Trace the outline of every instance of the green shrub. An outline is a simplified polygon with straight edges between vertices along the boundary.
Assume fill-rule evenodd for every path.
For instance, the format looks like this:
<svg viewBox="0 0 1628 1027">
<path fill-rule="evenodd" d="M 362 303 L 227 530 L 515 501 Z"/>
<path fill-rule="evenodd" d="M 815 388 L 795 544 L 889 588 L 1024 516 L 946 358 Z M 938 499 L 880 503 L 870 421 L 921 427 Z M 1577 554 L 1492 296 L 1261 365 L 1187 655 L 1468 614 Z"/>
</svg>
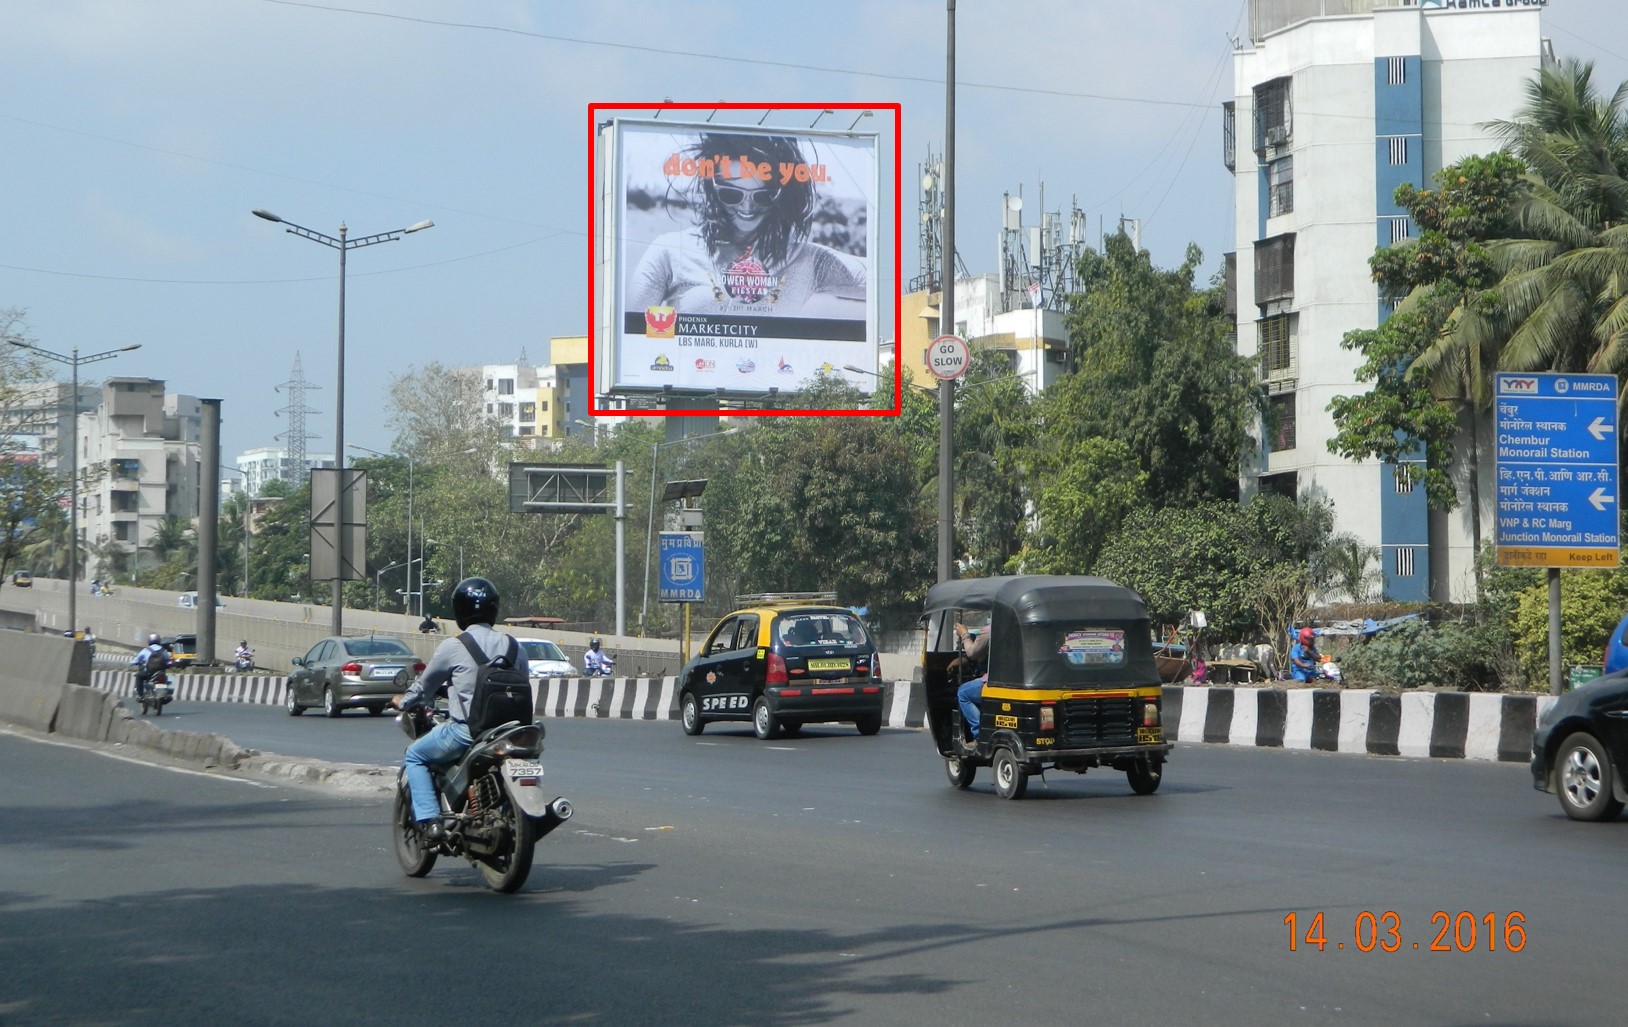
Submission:
<svg viewBox="0 0 1628 1027">
<path fill-rule="evenodd" d="M 1565 571 L 1560 574 L 1561 608 L 1561 660 L 1563 669 L 1576 665 L 1599 665 L 1611 632 L 1628 610 L 1628 570 L 1620 569 L 1612 571 Z M 1549 662 L 1548 591 L 1547 581 L 1542 581 L 1519 592 L 1513 627 L 1516 653 L 1521 670 L 1530 681 L 1547 683 Z"/>
<path fill-rule="evenodd" d="M 1432 687 L 1471 691 L 1495 690 L 1514 685 L 1508 633 L 1500 624 L 1476 624 L 1451 621 L 1436 627 L 1421 619 L 1404 622 L 1352 646 L 1339 660 L 1344 685 L 1392 690 Z"/>
</svg>

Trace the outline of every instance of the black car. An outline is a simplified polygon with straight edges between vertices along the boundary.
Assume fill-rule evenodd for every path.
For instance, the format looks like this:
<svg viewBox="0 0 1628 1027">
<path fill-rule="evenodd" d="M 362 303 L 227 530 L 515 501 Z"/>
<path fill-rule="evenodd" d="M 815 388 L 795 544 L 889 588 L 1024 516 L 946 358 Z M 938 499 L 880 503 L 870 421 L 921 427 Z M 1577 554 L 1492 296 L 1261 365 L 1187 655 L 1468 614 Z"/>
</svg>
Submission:
<svg viewBox="0 0 1628 1027">
<path fill-rule="evenodd" d="M 769 739 L 812 722 L 853 722 L 862 735 L 878 734 L 884 720 L 884 693 L 877 650 L 862 621 L 849 609 L 835 605 L 834 594 L 826 602 L 812 601 L 804 594 L 737 597 L 742 607 L 719 622 L 694 658 L 682 669 L 679 680 L 681 720 L 686 734 L 697 735 L 710 721 L 750 721 L 758 738 Z"/>
<path fill-rule="evenodd" d="M 1590 821 L 1612 818 L 1622 811 L 1628 795 L 1622 772 L 1628 765 L 1628 671 L 1600 677 L 1560 697 L 1540 719 L 1534 736 L 1531 768 L 1535 789 L 1557 794 L 1563 811 L 1572 819 Z"/>
</svg>

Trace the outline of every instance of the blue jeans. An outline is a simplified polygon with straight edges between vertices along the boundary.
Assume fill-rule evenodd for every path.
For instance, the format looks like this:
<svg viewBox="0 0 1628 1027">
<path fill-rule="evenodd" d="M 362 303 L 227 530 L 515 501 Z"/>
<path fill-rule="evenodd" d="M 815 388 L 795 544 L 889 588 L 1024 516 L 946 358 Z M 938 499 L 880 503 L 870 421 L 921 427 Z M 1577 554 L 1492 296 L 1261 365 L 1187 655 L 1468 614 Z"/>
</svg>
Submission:
<svg viewBox="0 0 1628 1027">
<path fill-rule="evenodd" d="M 987 673 L 960 685 L 957 694 L 957 698 L 969 736 L 975 740 L 978 736 L 980 720 L 980 706 L 981 696 L 987 677 Z"/>
<path fill-rule="evenodd" d="M 406 748 L 404 763 L 416 821 L 421 822 L 437 820 L 440 814 L 440 807 L 430 768 L 453 763 L 463 755 L 473 743 L 466 724 L 448 720 L 437 725 Z"/>
</svg>

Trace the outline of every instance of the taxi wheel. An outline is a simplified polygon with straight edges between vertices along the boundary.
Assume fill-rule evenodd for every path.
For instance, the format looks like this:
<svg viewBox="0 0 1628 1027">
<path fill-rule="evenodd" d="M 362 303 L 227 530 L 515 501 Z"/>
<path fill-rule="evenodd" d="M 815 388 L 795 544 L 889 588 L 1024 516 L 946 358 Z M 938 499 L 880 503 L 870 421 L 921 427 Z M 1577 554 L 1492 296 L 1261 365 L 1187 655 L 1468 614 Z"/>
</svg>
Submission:
<svg viewBox="0 0 1628 1027">
<path fill-rule="evenodd" d="M 693 693 L 686 693 L 683 697 L 681 703 L 681 721 L 685 733 L 692 736 L 701 734 L 704 729 L 706 722 L 700 715 L 698 703 Z"/>
<path fill-rule="evenodd" d="M 948 779 L 952 786 L 961 790 L 968 789 L 973 782 L 976 771 L 976 766 L 967 760 L 952 756 L 945 759 L 945 768 Z"/>
<path fill-rule="evenodd" d="M 882 725 L 882 716 L 877 714 L 861 718 L 856 721 L 856 727 L 859 733 L 864 736 L 872 736 L 878 734 Z"/>
<path fill-rule="evenodd" d="M 760 697 L 753 707 L 753 725 L 756 736 L 761 740 L 770 740 L 775 738 L 779 735 L 780 727 L 778 720 L 770 709 L 766 699 Z"/>
<path fill-rule="evenodd" d="M 1593 821 L 1615 817 L 1623 808 L 1623 804 L 1614 798 L 1612 769 L 1609 756 L 1600 742 L 1590 734 L 1579 732 L 1568 737 L 1558 749 L 1556 761 L 1559 799 L 1566 816 L 1579 821 Z"/>
<path fill-rule="evenodd" d="M 1004 799 L 1021 799 L 1025 794 L 1028 781 L 1028 773 L 1009 748 L 1002 748 L 997 750 L 993 758 L 992 765 L 997 795 Z"/>
<path fill-rule="evenodd" d="M 1136 795 L 1150 795 L 1158 789 L 1162 779 L 1162 762 L 1140 760 L 1133 763 L 1127 771 L 1128 782 Z"/>
<path fill-rule="evenodd" d="M 790 737 L 800 734 L 803 727 L 802 723 L 786 722 L 780 723 L 780 731 L 783 736 Z"/>
</svg>

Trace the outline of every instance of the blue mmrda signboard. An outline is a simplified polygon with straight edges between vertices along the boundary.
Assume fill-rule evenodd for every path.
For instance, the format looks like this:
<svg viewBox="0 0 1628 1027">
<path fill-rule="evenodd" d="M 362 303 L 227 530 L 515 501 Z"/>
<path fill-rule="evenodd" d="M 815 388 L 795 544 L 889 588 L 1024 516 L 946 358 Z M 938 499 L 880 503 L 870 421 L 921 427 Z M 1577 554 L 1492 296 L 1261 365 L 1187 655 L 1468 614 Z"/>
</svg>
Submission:
<svg viewBox="0 0 1628 1027">
<path fill-rule="evenodd" d="M 703 532 L 663 531 L 658 534 L 659 561 L 658 594 L 660 602 L 700 602 L 704 596 L 704 563 Z"/>
<path fill-rule="evenodd" d="M 1620 560 L 1617 409 L 1618 385 L 1615 375 L 1549 373 L 1495 374 L 1496 516 L 1497 562 L 1503 566 L 1615 568 Z"/>
</svg>

